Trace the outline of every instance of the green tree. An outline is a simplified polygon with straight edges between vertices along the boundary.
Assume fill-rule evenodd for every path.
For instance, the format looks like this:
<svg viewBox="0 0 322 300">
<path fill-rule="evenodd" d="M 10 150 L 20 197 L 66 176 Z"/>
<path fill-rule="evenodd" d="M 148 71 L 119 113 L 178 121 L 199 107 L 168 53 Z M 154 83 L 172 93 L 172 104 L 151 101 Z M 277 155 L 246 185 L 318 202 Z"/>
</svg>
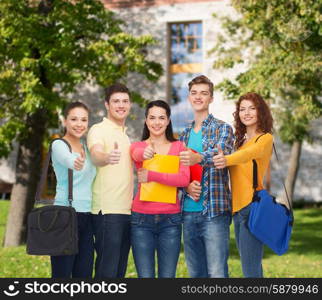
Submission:
<svg viewBox="0 0 322 300">
<path fill-rule="evenodd" d="M 8 218 L 4 246 L 14 246 L 24 242 L 26 230 L 26 218 L 34 203 L 34 197 L 39 175 L 42 147 L 48 127 L 58 127 L 58 110 L 68 101 L 66 95 L 73 92 L 79 84 L 88 81 L 104 87 L 118 80 L 122 81 L 129 72 L 139 73 L 149 80 L 156 81 L 162 73 L 162 66 L 146 58 L 146 48 L 156 42 L 149 36 L 134 37 L 122 31 L 122 21 L 116 18 L 115 14 L 105 9 L 100 1 L 92 0 L 73 1 L 69 0 L 0 0 L 0 119 L 2 123 L 0 130 L 0 157 L 6 157 L 12 149 L 13 142 L 19 142 L 19 147 L 15 183 L 12 191 L 10 212 Z M 137 94 L 135 100 L 143 100 Z"/>
<path fill-rule="evenodd" d="M 322 5 L 320 1 L 308 0 L 274 0 L 270 1 L 252 0 L 232 0 L 232 5 L 240 16 L 236 18 L 226 17 L 222 18 L 223 33 L 218 36 L 217 42 L 211 53 L 216 56 L 214 68 L 223 69 L 238 68 L 242 67 L 244 71 L 240 73 L 233 79 L 224 79 L 215 87 L 220 90 L 230 99 L 235 99 L 240 95 L 250 91 L 258 92 L 271 102 L 274 111 L 279 135 L 282 141 L 291 145 L 291 152 L 285 185 L 292 200 L 298 171 L 302 144 L 304 140 L 311 141 L 310 135 L 312 120 L 319 118 L 322 114 L 321 93 L 322 36 L 321 15 Z"/>
</svg>

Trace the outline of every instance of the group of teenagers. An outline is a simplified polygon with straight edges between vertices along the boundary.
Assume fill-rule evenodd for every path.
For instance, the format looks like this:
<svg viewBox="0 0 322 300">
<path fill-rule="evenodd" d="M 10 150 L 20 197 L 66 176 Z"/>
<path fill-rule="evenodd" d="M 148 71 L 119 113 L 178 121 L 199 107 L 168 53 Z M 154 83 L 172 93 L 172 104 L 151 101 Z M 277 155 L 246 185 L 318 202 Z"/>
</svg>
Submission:
<svg viewBox="0 0 322 300">
<path fill-rule="evenodd" d="M 269 165 L 273 142 L 272 129 L 273 121 L 269 107 L 260 95 L 252 92 L 241 96 L 237 102 L 234 114 L 235 130 L 228 124 L 214 117 L 208 110 L 213 100 L 213 84 L 206 76 L 200 75 L 191 80 L 188 85 L 189 93 L 188 98 L 195 118 L 176 140 L 172 128 L 170 107 L 164 100 L 149 101 L 145 109 L 145 120 L 141 141 L 131 143 L 126 131 L 125 123 L 131 109 L 131 98 L 129 90 L 125 85 L 117 83 L 105 89 L 105 106 L 107 114 L 100 123 L 94 124 L 88 131 L 89 109 L 83 102 L 71 102 L 64 111 L 64 139 L 71 145 L 72 153 L 63 141 L 55 140 L 52 144 L 52 161 L 57 181 L 55 205 L 68 205 L 68 169 L 73 169 L 73 206 L 77 212 L 79 243 L 79 252 L 75 255 L 51 256 L 52 278 L 91 278 L 94 272 L 95 278 L 123 278 L 126 274 L 129 252 L 131 247 L 138 278 L 152 278 L 157 276 L 161 278 L 175 278 L 182 237 L 186 264 L 190 278 L 229 277 L 228 267 L 230 224 L 234 221 L 236 240 L 244 277 L 263 277 L 262 263 L 263 244 L 250 233 L 247 222 L 254 190 L 252 160 L 256 160 L 258 167 L 258 190 L 263 189 L 263 181 Z M 140 186 L 148 182 L 155 182 L 177 188 L 176 203 L 148 201 L 140 201 Z M 143 168 L 143 162 L 152 158 L 157 154 L 178 156 L 180 161 L 178 173 L 161 173 Z M 190 167 L 198 163 L 202 168 L 201 181 L 190 179 Z M 136 169 L 138 187 L 134 189 L 134 165 Z"/>
</svg>

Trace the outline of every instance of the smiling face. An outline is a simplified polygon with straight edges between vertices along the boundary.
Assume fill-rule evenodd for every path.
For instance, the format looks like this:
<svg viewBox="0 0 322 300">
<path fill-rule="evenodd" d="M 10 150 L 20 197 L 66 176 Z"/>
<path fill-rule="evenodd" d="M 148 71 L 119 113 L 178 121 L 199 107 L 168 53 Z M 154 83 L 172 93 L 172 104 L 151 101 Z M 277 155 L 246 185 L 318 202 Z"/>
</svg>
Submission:
<svg viewBox="0 0 322 300">
<path fill-rule="evenodd" d="M 64 121 L 64 125 L 66 129 L 66 135 L 68 135 L 75 138 L 81 138 L 86 132 L 88 128 L 88 111 L 81 107 L 75 107 L 69 111 L 67 116 L 65 120 Z"/>
<path fill-rule="evenodd" d="M 126 93 L 116 92 L 118 93 L 113 93 L 110 97 L 109 102 L 105 102 L 105 105 L 107 109 L 108 113 L 108 118 L 112 121 L 120 125 L 124 124 L 126 119 L 129 114 L 131 106 L 129 95 Z"/>
<path fill-rule="evenodd" d="M 258 119 L 257 115 L 257 111 L 256 107 L 252 101 L 246 99 L 241 101 L 239 109 L 239 117 L 242 123 L 247 127 L 253 127 L 257 128 Z"/>
<path fill-rule="evenodd" d="M 148 111 L 147 117 L 146 120 L 146 124 L 150 133 L 151 138 L 152 137 L 159 137 L 166 134 L 165 133 L 165 132 L 170 121 L 168 117 L 164 108 L 156 106 L 152 106 Z"/>
<path fill-rule="evenodd" d="M 208 83 L 207 85 L 202 83 L 200 84 L 196 84 L 192 85 L 190 90 L 189 92 L 189 96 L 188 98 L 192 107 L 195 112 L 201 112 L 208 111 L 209 109 L 209 105 L 213 100 L 213 96 L 212 98 L 211 94 Z"/>
</svg>

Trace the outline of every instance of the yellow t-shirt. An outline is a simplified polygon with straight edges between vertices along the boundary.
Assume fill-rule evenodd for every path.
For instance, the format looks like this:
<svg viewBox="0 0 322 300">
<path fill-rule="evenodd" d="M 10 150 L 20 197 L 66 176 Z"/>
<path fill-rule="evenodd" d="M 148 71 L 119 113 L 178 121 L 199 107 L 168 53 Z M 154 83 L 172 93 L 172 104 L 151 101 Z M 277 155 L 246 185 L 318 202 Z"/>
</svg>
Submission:
<svg viewBox="0 0 322 300">
<path fill-rule="evenodd" d="M 97 174 L 93 184 L 93 190 L 92 213 L 97 215 L 101 209 L 103 214 L 130 214 L 133 196 L 133 172 L 132 163 L 130 155 L 130 142 L 129 138 L 126 134 L 126 129 L 118 125 L 106 118 L 104 118 L 102 122 L 94 125 L 90 128 L 87 139 L 88 146 L 89 150 L 93 145 L 98 144 L 102 145 L 107 153 L 114 149 L 114 143 L 118 142 L 118 148 L 121 152 L 120 163 L 113 165 L 109 165 L 102 167 L 97 167 Z"/>
<path fill-rule="evenodd" d="M 237 151 L 230 155 L 225 156 L 227 160 L 227 165 L 229 168 L 231 182 L 232 198 L 232 207 L 233 213 L 237 212 L 246 206 L 252 201 L 253 193 L 253 165 L 252 160 L 255 159 L 258 167 L 258 185 L 257 190 L 263 189 L 263 179 L 266 173 L 270 160 L 272 152 L 273 138 L 271 134 L 267 133 L 260 137 L 257 135 L 240 147 Z M 259 138 L 255 144 L 255 142 L 258 137 Z"/>
</svg>

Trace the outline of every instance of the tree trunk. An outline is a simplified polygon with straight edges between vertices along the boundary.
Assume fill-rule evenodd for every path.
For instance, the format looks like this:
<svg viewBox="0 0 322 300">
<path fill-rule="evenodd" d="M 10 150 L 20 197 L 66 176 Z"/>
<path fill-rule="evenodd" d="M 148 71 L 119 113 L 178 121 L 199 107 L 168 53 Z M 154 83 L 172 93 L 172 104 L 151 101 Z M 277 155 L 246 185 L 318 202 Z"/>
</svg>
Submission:
<svg viewBox="0 0 322 300">
<path fill-rule="evenodd" d="M 40 177 L 42 152 L 42 145 L 44 137 L 46 124 L 46 113 L 40 110 L 27 118 L 26 125 L 29 130 L 27 134 L 20 140 L 16 170 L 16 181 L 12 190 L 10 202 L 10 208 L 7 223 L 4 241 L 4 247 L 11 246 L 17 246 L 24 243 L 26 239 L 26 230 L 27 216 L 33 207 L 34 203 L 34 199 L 38 182 Z"/>
<path fill-rule="evenodd" d="M 302 145 L 302 141 L 295 141 L 292 145 L 291 151 L 287 176 L 285 180 L 285 186 L 292 206 L 294 191 L 294 190 L 298 172 L 300 165 L 300 160 Z M 288 204 L 286 196 L 284 191 L 283 202 Z"/>
<path fill-rule="evenodd" d="M 47 116 L 45 109 L 41 109 L 27 117 L 26 126 L 29 129 L 25 135 L 19 137 L 19 148 L 16 169 L 16 181 L 12 190 L 10 202 L 10 207 L 4 240 L 4 247 L 11 246 L 17 246 L 23 244 L 26 240 L 26 231 L 27 217 L 34 205 L 34 199 L 41 171 L 42 145 L 46 130 Z M 53 0 L 42 0 L 39 4 L 39 12 L 46 16 L 52 9 Z M 46 75 L 46 71 L 44 67 L 40 65 L 39 70 L 41 84 L 50 91 L 53 89 Z M 41 57 L 39 49 L 33 47 L 33 58 L 38 59 Z"/>
</svg>

